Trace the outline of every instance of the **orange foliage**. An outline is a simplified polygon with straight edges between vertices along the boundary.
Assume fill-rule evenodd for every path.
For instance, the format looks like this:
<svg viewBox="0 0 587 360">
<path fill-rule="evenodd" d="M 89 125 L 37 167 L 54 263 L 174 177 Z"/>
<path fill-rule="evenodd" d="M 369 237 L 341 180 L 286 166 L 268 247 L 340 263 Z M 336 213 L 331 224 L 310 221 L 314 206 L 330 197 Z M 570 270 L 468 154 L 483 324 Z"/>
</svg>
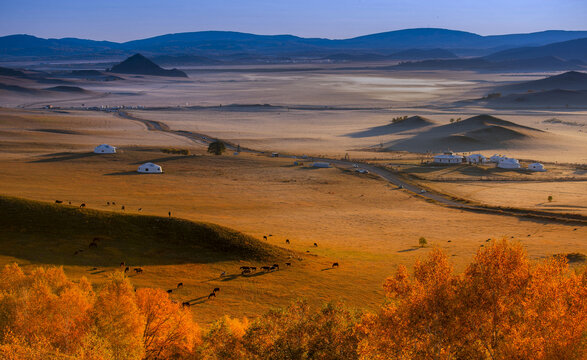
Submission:
<svg viewBox="0 0 587 360">
<path fill-rule="evenodd" d="M 462 275 L 454 275 L 445 254 L 435 249 L 426 260 L 414 265 L 414 278 L 410 279 L 405 268 L 399 268 L 396 275 L 387 279 L 385 285 L 388 301 L 379 314 L 366 316 L 358 329 L 364 336 L 358 349 L 361 357 L 367 359 L 401 358 L 412 359 L 444 359 L 463 358 L 486 359 L 583 359 L 586 354 L 587 322 L 587 293 L 585 272 L 578 274 L 569 271 L 566 261 L 561 258 L 554 258 L 535 265 L 530 263 L 521 245 L 509 243 L 503 239 L 479 250 L 473 262 Z"/>
<path fill-rule="evenodd" d="M 15 263 L 0 270 L 0 359 L 16 360 L 53 359 L 107 360 L 130 359 L 367 359 L 585 359 L 587 355 L 587 272 L 570 270 L 564 258 L 550 258 L 538 263 L 530 263 L 521 245 L 503 240 L 479 250 L 474 260 L 462 275 L 455 275 L 446 255 L 441 250 L 432 250 L 425 260 L 416 262 L 412 277 L 403 265 L 385 282 L 386 301 L 379 313 L 362 315 L 332 302 L 317 312 L 311 311 L 306 301 L 295 301 L 288 309 L 271 311 L 252 322 L 225 317 L 213 324 L 202 338 L 190 312 L 170 300 L 167 293 L 159 289 L 135 289 L 122 273 L 113 274 L 106 284 L 95 292 L 85 278 L 76 283 L 68 280 L 61 268 L 37 269 L 26 275 Z"/>
</svg>

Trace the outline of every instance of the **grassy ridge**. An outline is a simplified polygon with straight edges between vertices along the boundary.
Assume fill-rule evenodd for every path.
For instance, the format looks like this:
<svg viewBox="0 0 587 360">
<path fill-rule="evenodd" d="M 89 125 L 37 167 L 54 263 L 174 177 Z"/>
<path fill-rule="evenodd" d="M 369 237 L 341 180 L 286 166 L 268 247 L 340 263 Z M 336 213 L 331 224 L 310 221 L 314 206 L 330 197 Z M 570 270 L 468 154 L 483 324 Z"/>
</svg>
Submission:
<svg viewBox="0 0 587 360">
<path fill-rule="evenodd" d="M 158 264 L 203 263 L 231 260 L 262 260 L 282 257 L 286 255 L 286 251 L 231 229 L 212 224 L 194 222 L 180 219 L 117 213 L 78 208 L 72 206 L 40 202 L 0 196 L 0 254 L 36 262 L 72 265 L 115 266 L 122 261 L 138 265 Z M 97 248 L 90 249 L 89 245 L 95 237 L 100 238 Z M 84 251 L 74 255 L 79 249 Z"/>
</svg>

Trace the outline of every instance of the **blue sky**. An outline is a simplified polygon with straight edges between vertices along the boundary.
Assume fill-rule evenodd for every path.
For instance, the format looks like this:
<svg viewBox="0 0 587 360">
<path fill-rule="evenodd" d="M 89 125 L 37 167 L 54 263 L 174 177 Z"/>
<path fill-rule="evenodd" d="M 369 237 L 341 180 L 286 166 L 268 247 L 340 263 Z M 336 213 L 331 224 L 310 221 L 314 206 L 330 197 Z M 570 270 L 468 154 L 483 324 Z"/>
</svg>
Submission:
<svg viewBox="0 0 587 360">
<path fill-rule="evenodd" d="M 98 40 L 125 41 L 170 33 L 209 30 L 225 30 L 247 32 L 259 34 L 290 34 L 307 37 L 345 38 L 386 31 L 419 27 L 439 27 L 473 32 L 483 35 L 530 32 L 552 29 L 571 30 L 587 30 L 587 0 L 366 0 L 206 0 L 4 0 L 0 0 L 0 35 L 25 33 L 41 37 L 76 37 Z"/>
</svg>

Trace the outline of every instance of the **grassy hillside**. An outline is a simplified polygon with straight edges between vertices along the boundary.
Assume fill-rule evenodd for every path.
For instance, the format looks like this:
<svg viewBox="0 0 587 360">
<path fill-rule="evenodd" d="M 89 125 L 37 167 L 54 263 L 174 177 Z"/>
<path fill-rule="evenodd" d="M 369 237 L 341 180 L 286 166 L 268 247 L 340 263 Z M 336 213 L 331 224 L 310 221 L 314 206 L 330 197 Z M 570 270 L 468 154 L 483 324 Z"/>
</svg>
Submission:
<svg viewBox="0 0 587 360">
<path fill-rule="evenodd" d="M 206 263 L 231 260 L 261 260 L 278 258 L 286 256 L 286 251 L 236 231 L 213 224 L 193 222 L 174 218 L 113 213 L 80 208 L 67 205 L 45 203 L 0 196 L 0 247 L 1 254 L 36 262 L 70 265 L 115 266 L 124 261 L 131 264 L 150 265 L 159 265 L 189 263 Z M 99 238 L 97 247 L 93 248 L 88 247 L 94 238 Z M 74 255 L 79 249 L 84 251 Z"/>
</svg>

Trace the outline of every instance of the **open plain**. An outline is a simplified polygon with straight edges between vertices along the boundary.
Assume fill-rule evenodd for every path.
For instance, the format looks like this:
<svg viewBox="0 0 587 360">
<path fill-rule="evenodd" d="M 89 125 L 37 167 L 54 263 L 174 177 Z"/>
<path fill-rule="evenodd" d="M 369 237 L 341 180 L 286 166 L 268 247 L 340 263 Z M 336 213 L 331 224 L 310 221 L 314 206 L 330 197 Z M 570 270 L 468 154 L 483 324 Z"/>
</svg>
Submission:
<svg viewBox="0 0 587 360">
<path fill-rule="evenodd" d="M 363 66 L 353 70 L 335 66 L 289 66 L 217 67 L 182 69 L 191 77 L 171 80 L 147 76 L 123 76 L 122 80 L 100 82 L 84 79 L 68 79 L 70 83 L 86 92 L 46 92 L 34 80 L 18 84 L 39 91 L 32 94 L 0 89 L 0 195 L 50 202 L 65 201 L 63 205 L 117 213 L 178 218 L 227 226 L 273 245 L 293 251 L 288 268 L 281 257 L 280 270 L 241 277 L 239 266 L 263 266 L 267 264 L 218 256 L 208 261 L 187 261 L 181 256 L 162 256 L 146 247 L 131 254 L 118 251 L 116 243 L 93 254 L 72 254 L 89 239 L 73 237 L 45 257 L 30 250 L 45 247 L 42 233 L 22 229 L 22 241 L 4 241 L 0 253 L 0 263 L 17 262 L 23 266 L 60 265 L 74 278 L 87 277 L 99 284 L 125 260 L 144 269 L 144 274 L 131 276 L 134 286 L 172 288 L 180 281 L 185 285 L 170 294 L 177 301 L 195 300 L 191 308 L 198 322 L 209 323 L 224 315 L 255 317 L 272 307 L 283 306 L 302 296 L 315 305 L 339 299 L 352 306 L 375 310 L 384 300 L 382 282 L 399 264 L 410 265 L 436 247 L 446 250 L 460 272 L 489 238 L 519 239 L 533 260 L 561 253 L 587 253 L 587 227 L 581 224 L 543 221 L 526 217 L 475 212 L 447 207 L 427 201 L 372 174 L 359 174 L 346 165 L 317 170 L 303 156 L 342 158 L 388 166 L 408 175 L 419 175 L 411 181 L 446 194 L 483 204 L 586 215 L 587 109 L 539 106 L 521 109 L 494 109 L 471 105 L 454 105 L 460 100 L 485 96 L 492 88 L 512 82 L 542 78 L 545 74 L 483 74 L 468 72 L 394 72 Z M 422 164 L 430 147 L 427 141 L 454 118 L 466 119 L 483 113 L 532 129 L 518 132 L 524 136 L 504 140 L 498 134 L 478 151 L 488 156 L 498 153 L 543 164 L 552 171 L 545 173 L 496 172 L 492 167 L 474 172 L 466 165 L 433 169 Z M 260 152 L 244 151 L 235 156 L 231 149 L 219 157 L 206 153 L 207 143 L 182 136 L 182 132 L 220 139 Z M 423 127 L 397 131 L 387 127 L 395 117 L 420 115 L 432 120 Z M 138 175 L 136 168 L 147 161 L 163 166 L 164 174 Z M 93 147 L 104 142 L 118 147 L 117 154 L 93 155 Z M 150 129 L 139 119 L 166 125 L 171 131 Z M 191 155 L 173 155 L 160 151 L 167 148 L 188 149 Z M 210 300 L 205 298 L 214 287 L 221 287 L 220 295 Z M 418 247 L 420 237 L 426 238 L 428 247 Z M 119 115 L 119 108 L 124 106 L 127 117 Z"/>
</svg>

